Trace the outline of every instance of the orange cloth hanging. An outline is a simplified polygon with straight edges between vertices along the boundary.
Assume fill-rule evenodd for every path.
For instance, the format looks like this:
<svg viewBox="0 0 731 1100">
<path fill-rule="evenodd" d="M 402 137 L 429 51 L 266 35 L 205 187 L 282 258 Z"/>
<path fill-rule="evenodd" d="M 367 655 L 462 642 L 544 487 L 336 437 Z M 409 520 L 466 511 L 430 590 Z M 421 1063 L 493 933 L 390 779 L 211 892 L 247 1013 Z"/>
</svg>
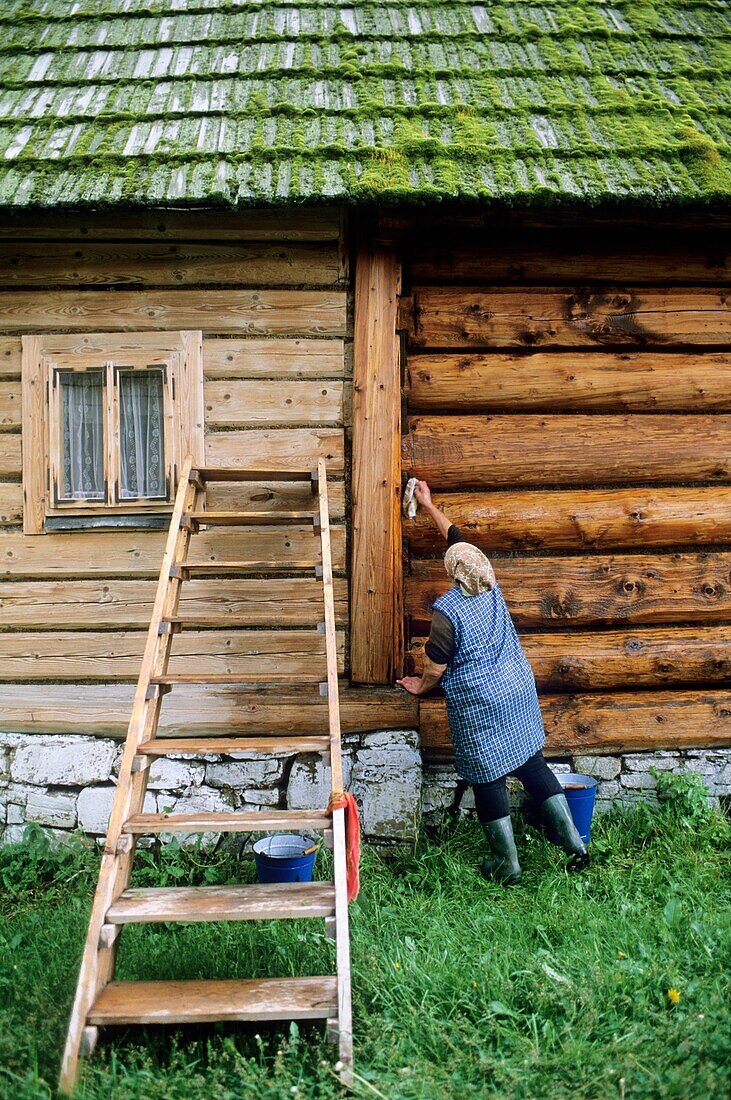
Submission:
<svg viewBox="0 0 731 1100">
<path fill-rule="evenodd" d="M 344 808 L 345 812 L 346 868 L 347 888 L 347 896 L 349 903 L 357 898 L 359 890 L 360 832 L 359 816 L 356 802 L 351 792 L 333 791 L 330 796 L 327 811 L 330 815 L 336 809 Z"/>
</svg>

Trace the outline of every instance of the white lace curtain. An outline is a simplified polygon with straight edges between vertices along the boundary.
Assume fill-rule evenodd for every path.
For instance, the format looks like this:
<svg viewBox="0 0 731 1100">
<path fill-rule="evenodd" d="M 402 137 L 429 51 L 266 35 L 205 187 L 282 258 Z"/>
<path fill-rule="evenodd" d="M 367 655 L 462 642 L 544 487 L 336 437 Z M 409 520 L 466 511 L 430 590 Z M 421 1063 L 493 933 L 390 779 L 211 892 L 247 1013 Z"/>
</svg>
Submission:
<svg viewBox="0 0 731 1100">
<path fill-rule="evenodd" d="M 119 452 L 119 499 L 165 498 L 166 494 L 164 447 L 164 426 L 163 377 L 161 369 L 146 370 L 120 370 L 117 374 L 120 425 L 118 442 Z M 104 500 L 106 495 L 104 481 L 105 421 L 104 385 L 105 373 L 101 371 L 63 372 L 60 377 L 63 456 L 62 499 Z"/>
<path fill-rule="evenodd" d="M 120 476 L 119 491 L 120 499 L 166 497 L 163 427 L 163 387 L 162 370 L 137 371 L 119 371 L 120 447 Z"/>
<path fill-rule="evenodd" d="M 104 371 L 88 371 L 83 373 L 63 372 L 60 376 L 61 410 L 63 449 L 63 478 L 62 499 L 105 499 L 104 476 L 104 432 L 103 427 L 104 405 Z"/>
</svg>

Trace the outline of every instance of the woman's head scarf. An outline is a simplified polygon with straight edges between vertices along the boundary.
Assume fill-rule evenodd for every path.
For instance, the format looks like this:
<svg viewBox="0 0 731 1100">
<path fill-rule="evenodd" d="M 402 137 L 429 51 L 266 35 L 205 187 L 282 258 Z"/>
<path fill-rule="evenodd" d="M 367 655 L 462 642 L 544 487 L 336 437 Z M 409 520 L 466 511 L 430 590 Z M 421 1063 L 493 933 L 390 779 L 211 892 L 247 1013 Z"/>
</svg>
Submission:
<svg viewBox="0 0 731 1100">
<path fill-rule="evenodd" d="M 491 590 L 495 584 L 495 576 L 491 565 L 488 559 L 477 547 L 465 542 L 459 542 L 451 546 L 445 554 L 444 563 L 447 574 L 458 584 L 464 595 L 469 596 L 475 596 L 485 591 Z"/>
</svg>

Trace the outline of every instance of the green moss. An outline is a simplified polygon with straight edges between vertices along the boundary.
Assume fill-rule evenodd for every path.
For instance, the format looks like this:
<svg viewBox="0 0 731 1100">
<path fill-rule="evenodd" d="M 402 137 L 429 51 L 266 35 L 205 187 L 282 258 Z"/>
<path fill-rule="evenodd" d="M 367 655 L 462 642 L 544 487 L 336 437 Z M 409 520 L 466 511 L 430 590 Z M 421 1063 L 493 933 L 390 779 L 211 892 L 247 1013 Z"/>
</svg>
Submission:
<svg viewBox="0 0 731 1100">
<path fill-rule="evenodd" d="M 652 203 L 730 196 L 731 39 L 720 4 L 618 0 L 611 11 L 584 0 L 531 6 L 496 0 L 485 6 L 494 30 L 484 31 L 468 0 L 420 0 L 432 19 L 413 31 L 410 0 L 389 0 L 400 21 L 389 24 L 374 0 L 352 3 L 360 31 L 353 34 L 348 16 L 330 0 L 307 0 L 299 7 L 301 30 L 275 19 L 274 7 L 243 8 L 239 0 L 188 0 L 185 11 L 171 11 L 166 0 L 151 0 L 121 14 L 114 0 L 81 0 L 72 13 L 65 3 L 6 0 L 0 18 L 0 83 L 6 90 L 7 127 L 0 134 L 0 162 L 5 173 L 33 173 L 32 201 L 55 192 L 62 178 L 81 194 L 95 194 L 97 180 L 115 182 L 126 202 L 143 202 L 147 194 L 163 195 L 167 174 L 187 165 L 189 179 L 206 182 L 215 194 L 233 202 L 238 189 L 245 201 L 313 201 L 329 195 L 333 180 L 344 179 L 343 198 L 435 201 L 446 197 L 545 204 L 581 191 L 584 202 L 621 201 L 621 195 Z M 21 118 L 17 106 L 29 86 L 26 74 L 38 53 L 56 53 L 46 89 L 61 101 L 75 86 L 112 85 L 107 107 L 99 112 L 81 99 L 77 114 L 54 118 L 53 102 L 44 117 Z M 168 18 L 165 45 L 178 51 L 190 43 L 196 61 L 181 76 L 131 77 L 142 51 L 159 47 L 157 18 Z M 87 76 L 89 58 L 110 47 L 114 61 L 101 75 Z M 226 152 L 217 145 L 218 118 L 227 120 L 226 142 L 238 131 L 241 146 Z M 19 155 L 3 156 L 24 124 L 34 131 Z M 275 196 L 273 181 L 283 165 L 292 179 L 288 196 Z M 239 49 L 241 70 L 221 74 L 220 57 Z M 310 86 L 316 80 L 332 106 L 319 109 Z M 124 155 L 133 126 L 142 125 L 134 156 Z M 215 183 L 222 156 L 227 162 L 226 186 Z M 158 146 L 144 153 L 149 126 Z M 67 46 L 71 26 L 77 36 L 74 47 Z"/>
<path fill-rule="evenodd" d="M 352 184 L 352 192 L 355 198 L 377 200 L 387 194 L 392 194 L 410 190 L 408 174 L 408 162 L 403 153 L 394 149 L 379 148 L 371 151 L 366 158 L 364 170 L 358 179 Z"/>
</svg>

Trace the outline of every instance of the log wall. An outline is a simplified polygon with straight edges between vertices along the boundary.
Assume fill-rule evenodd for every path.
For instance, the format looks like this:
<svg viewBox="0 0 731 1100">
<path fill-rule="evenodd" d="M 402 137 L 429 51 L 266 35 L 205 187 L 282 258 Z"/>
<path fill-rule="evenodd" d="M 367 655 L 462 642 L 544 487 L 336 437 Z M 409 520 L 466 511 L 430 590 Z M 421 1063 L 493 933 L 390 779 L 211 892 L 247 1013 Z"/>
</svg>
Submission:
<svg viewBox="0 0 731 1100">
<path fill-rule="evenodd" d="M 405 244 L 400 322 L 409 335 L 404 383 L 408 415 L 402 450 L 403 473 L 428 479 L 437 503 L 472 540 L 489 554 L 536 674 L 551 752 L 615 752 L 731 743 L 731 631 L 731 276 L 727 236 L 587 231 L 580 237 L 544 230 L 503 240 L 430 233 L 422 226 Z M 404 522 L 406 635 L 410 666 L 420 669 L 434 598 L 448 587 L 433 529 L 419 517 Z M 420 703 L 422 739 L 432 757 L 448 759 L 451 749 L 443 702 L 436 696 Z"/>
<path fill-rule="evenodd" d="M 22 535 L 21 435 L 21 335 L 34 332 L 109 332 L 202 329 L 204 338 L 206 461 L 213 466 L 312 467 L 324 456 L 329 466 L 340 665 L 345 671 L 348 597 L 345 569 L 346 430 L 350 422 L 352 358 L 347 296 L 349 281 L 344 220 L 338 210 L 214 215 L 196 213 L 56 219 L 50 216 L 4 223 L 0 235 L 0 729 L 77 730 L 80 717 L 59 695 L 83 709 L 85 728 L 123 730 L 128 714 L 129 691 L 116 688 L 136 680 L 165 537 L 163 530 L 121 530 Z M 281 653 L 291 656 L 304 673 L 320 653 L 318 585 L 309 579 L 234 579 L 223 589 L 208 579 L 186 584 L 180 610 L 194 623 L 220 616 L 234 618 L 245 628 L 231 634 L 198 626 L 174 638 L 174 669 L 219 672 L 271 666 Z M 192 552 L 212 561 L 242 557 L 293 560 L 312 552 L 312 528 L 259 528 L 249 532 L 214 528 L 195 537 Z M 209 491 L 210 507 L 299 508 L 310 488 L 269 480 L 244 487 L 218 485 Z M 363 722 L 367 706 L 359 695 L 348 723 Z M 238 698 L 241 715 L 255 714 Z M 309 724 L 322 722 L 313 709 Z"/>
</svg>

